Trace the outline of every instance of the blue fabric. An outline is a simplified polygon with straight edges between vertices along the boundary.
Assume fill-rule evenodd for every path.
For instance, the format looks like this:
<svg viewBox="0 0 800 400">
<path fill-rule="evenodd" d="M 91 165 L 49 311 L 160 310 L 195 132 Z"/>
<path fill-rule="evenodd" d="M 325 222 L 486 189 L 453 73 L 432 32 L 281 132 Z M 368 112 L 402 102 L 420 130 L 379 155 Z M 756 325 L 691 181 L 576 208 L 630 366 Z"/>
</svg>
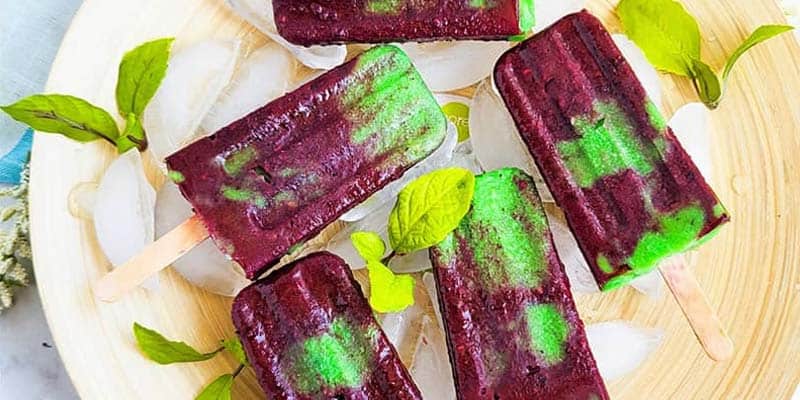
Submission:
<svg viewBox="0 0 800 400">
<path fill-rule="evenodd" d="M 63 36 L 82 0 L 0 0 L 0 88 L 0 104 L 7 105 L 29 95 L 42 92 L 54 57 L 60 45 Z M 27 128 L 0 111 L 0 154 L 6 154 L 0 161 L 0 183 L 18 183 L 20 171 L 24 166 L 31 143 L 31 135 L 25 133 Z"/>
<path fill-rule="evenodd" d="M 5 184 L 19 184 L 21 173 L 28 161 L 33 139 L 33 130 L 27 129 L 18 142 L 9 152 L 0 159 L 0 183 Z"/>
</svg>

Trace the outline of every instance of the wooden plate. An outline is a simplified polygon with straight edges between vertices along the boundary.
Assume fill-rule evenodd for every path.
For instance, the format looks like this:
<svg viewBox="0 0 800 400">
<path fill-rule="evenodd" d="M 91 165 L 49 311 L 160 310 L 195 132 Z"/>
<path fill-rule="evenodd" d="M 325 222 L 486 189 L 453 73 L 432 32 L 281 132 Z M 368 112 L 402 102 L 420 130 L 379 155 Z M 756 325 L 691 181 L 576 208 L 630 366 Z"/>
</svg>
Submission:
<svg viewBox="0 0 800 400">
<path fill-rule="evenodd" d="M 614 399 L 788 399 L 800 379 L 800 244 L 798 204 L 800 184 L 800 48 L 789 34 L 754 49 L 738 65 L 721 108 L 713 113 L 715 178 L 714 186 L 733 216 L 733 223 L 692 258 L 699 279 L 727 325 L 738 349 L 734 360 L 714 364 L 702 352 L 672 298 L 653 301 L 626 289 L 609 295 L 584 296 L 577 300 L 586 323 L 618 319 L 632 320 L 644 326 L 662 327 L 667 333 L 665 342 L 636 373 L 608 384 Z M 136 320 L 204 349 L 216 348 L 219 339 L 232 335 L 228 300 L 192 287 L 173 272 L 163 273 L 162 288 L 156 295 L 139 291 L 114 304 L 98 304 L 88 288 L 109 267 L 97 244 L 92 223 L 74 218 L 68 210 L 67 197 L 77 183 L 96 181 L 115 153 L 102 143 L 80 145 L 53 135 L 38 135 L 34 144 L 31 195 L 31 220 L 36 273 L 45 311 L 62 359 L 81 396 L 86 399 L 192 399 L 212 378 L 235 369 L 235 361 L 226 356 L 198 364 L 159 366 L 144 359 L 134 347 L 130 326 Z M 52 69 L 46 91 L 78 95 L 111 110 L 115 109 L 113 96 L 118 62 L 124 52 L 147 39 L 176 35 L 179 44 L 210 37 L 240 37 L 253 47 L 266 39 L 226 9 L 222 0 L 87 0 L 74 20 Z M 757 25 L 785 21 L 773 0 L 685 0 L 689 9 L 699 19 L 705 39 L 704 57 L 717 67 Z M 694 91 L 686 80 L 663 76 L 668 111 L 695 99 Z M 254 378 L 250 372 L 236 382 L 234 399 L 263 398 Z M 610 1 L 591 0 L 591 9 L 618 31 Z"/>
</svg>

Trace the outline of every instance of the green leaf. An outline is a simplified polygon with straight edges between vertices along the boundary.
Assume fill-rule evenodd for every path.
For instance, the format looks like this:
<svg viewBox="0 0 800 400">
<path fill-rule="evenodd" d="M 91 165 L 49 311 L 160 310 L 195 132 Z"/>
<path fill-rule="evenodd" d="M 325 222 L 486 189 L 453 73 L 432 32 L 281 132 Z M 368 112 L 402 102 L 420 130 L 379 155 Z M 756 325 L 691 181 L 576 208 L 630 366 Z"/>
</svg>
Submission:
<svg viewBox="0 0 800 400">
<path fill-rule="evenodd" d="M 119 68 L 118 80 L 116 90 L 116 100 L 120 115 L 126 118 L 131 114 L 142 115 L 147 105 L 156 92 L 166 74 L 171 47 L 175 38 L 165 38 L 148 42 L 141 45 L 125 54 Z"/>
<path fill-rule="evenodd" d="M 138 148 L 141 152 L 147 149 L 147 141 L 141 119 L 136 114 L 130 113 L 126 119 L 126 126 L 122 135 L 118 138 L 116 143 L 119 153 L 122 154 L 133 148 Z"/>
<path fill-rule="evenodd" d="M 232 387 L 234 382 L 235 377 L 231 374 L 226 374 L 219 377 L 206 387 L 196 398 L 196 400 L 230 400 L 231 398 Z"/>
<path fill-rule="evenodd" d="M 235 338 L 228 339 L 222 342 L 224 348 L 232 354 L 239 363 L 245 365 L 249 365 L 246 355 L 241 342 L 238 338 L 234 337 Z"/>
<path fill-rule="evenodd" d="M 370 291 L 370 296 L 369 301 L 372 308 L 376 311 L 382 313 L 399 312 L 414 304 L 414 279 L 408 275 L 396 275 L 387 267 L 379 261 L 376 260 L 368 262 L 367 267 L 369 273 Z"/>
<path fill-rule="evenodd" d="M 11 105 L 0 107 L 5 112 L 17 121 L 24 123 L 37 131 L 62 134 L 67 137 L 80 142 L 88 142 L 101 139 L 114 143 L 119 136 L 119 130 L 114 120 L 108 112 L 82 99 L 73 96 L 57 95 L 34 95 L 23 99 Z"/>
<path fill-rule="evenodd" d="M 690 15 L 679 2 L 671 0 L 622 0 L 617 7 L 617 13 L 621 20 L 625 32 L 643 51 L 651 63 L 658 69 L 683 76 L 691 76 L 691 59 L 700 59 L 701 38 L 698 25 L 694 17 Z"/>
<path fill-rule="evenodd" d="M 742 55 L 755 46 L 780 34 L 790 31 L 794 29 L 792 26 L 780 25 L 766 25 L 760 27 L 753 32 L 750 37 L 743 42 L 739 47 L 730 57 L 726 64 L 723 74 L 723 81 L 727 81 L 728 78 L 733 68 Z"/>
<path fill-rule="evenodd" d="M 717 74 L 706 64 L 699 60 L 692 60 L 692 69 L 691 78 L 701 100 L 709 109 L 716 109 L 719 105 L 723 92 L 723 88 L 722 83 Z"/>
<path fill-rule="evenodd" d="M 382 238 L 377 234 L 373 232 L 356 232 L 351 234 L 350 238 L 355 248 L 359 254 L 366 262 L 377 261 L 381 260 L 386 250 L 385 244 Z"/>
<path fill-rule="evenodd" d="M 474 192 L 474 175 L 468 170 L 461 168 L 449 168 L 439 170 L 423 176 L 412 182 L 401 191 L 396 204 L 390 215 L 388 230 L 392 247 L 400 255 L 427 248 L 443 240 L 447 234 L 454 230 L 469 210 Z"/>
<path fill-rule="evenodd" d="M 151 360 L 163 365 L 175 363 L 192 362 L 204 361 L 213 358 L 221 349 L 208 353 L 201 353 L 183 342 L 170 341 L 159 333 L 155 331 L 142 326 L 138 323 L 134 323 L 133 330 L 138 345 L 142 352 Z"/>
</svg>

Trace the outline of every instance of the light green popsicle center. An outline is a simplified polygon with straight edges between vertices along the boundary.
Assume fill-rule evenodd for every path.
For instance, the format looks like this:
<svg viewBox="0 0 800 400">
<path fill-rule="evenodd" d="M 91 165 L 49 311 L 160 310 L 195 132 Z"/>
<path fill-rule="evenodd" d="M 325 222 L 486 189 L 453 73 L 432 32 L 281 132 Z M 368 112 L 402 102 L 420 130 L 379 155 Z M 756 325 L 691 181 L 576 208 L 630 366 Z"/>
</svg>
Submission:
<svg viewBox="0 0 800 400">
<path fill-rule="evenodd" d="M 619 173 L 628 169 L 632 169 L 644 176 L 652 172 L 654 168 L 647 156 L 643 147 L 636 137 L 636 131 L 621 108 L 616 103 L 596 101 L 595 106 L 595 116 L 574 118 L 572 123 L 581 137 L 577 139 L 558 143 L 558 150 L 568 169 L 573 175 L 578 184 L 585 188 L 592 187 L 599 179 Z"/>
<path fill-rule="evenodd" d="M 379 14 L 394 14 L 398 13 L 403 5 L 405 4 L 406 0 L 368 0 L 366 6 L 366 10 L 368 13 Z"/>
<path fill-rule="evenodd" d="M 377 331 L 363 332 L 341 319 L 335 319 L 325 334 L 307 339 L 290 351 L 290 356 L 286 359 L 289 363 L 287 370 L 290 371 L 289 377 L 295 381 L 297 390 L 305 394 L 316 394 L 323 388 L 356 388 L 362 385 L 363 379 L 370 367 L 371 342 L 377 335 Z"/>
<path fill-rule="evenodd" d="M 440 107 L 416 70 L 411 61 L 401 50 L 393 46 L 378 46 L 362 54 L 354 71 L 354 76 L 374 75 L 363 83 L 353 83 L 344 93 L 342 106 L 345 115 L 356 128 L 350 137 L 355 145 L 371 141 L 373 154 L 378 155 L 391 151 L 400 143 L 404 143 L 403 149 L 406 159 L 413 160 L 422 159 L 434 151 L 443 142 L 447 129 L 447 120 Z"/>
<path fill-rule="evenodd" d="M 566 320 L 561 314 L 554 304 L 539 304 L 526 307 L 525 312 L 527 325 L 531 341 L 530 345 L 532 350 L 536 353 L 549 365 L 553 365 L 562 361 L 566 353 L 566 344 L 569 334 L 569 326 Z"/>
<path fill-rule="evenodd" d="M 632 254 L 625 263 L 632 269 L 628 273 L 613 278 L 604 285 L 603 290 L 612 290 L 625 285 L 637 277 L 645 274 L 654 268 L 660 260 L 671 255 L 681 253 L 695 247 L 708 236 L 698 239 L 699 235 L 705 224 L 706 215 L 703 209 L 698 206 L 690 206 L 668 215 L 659 216 L 659 228 L 644 234 L 637 244 Z M 605 273 L 614 273 L 613 269 L 605 270 L 599 262 L 600 257 L 605 258 L 602 254 L 598 259 L 598 264 Z"/>
<path fill-rule="evenodd" d="M 550 251 L 550 247 L 547 232 L 547 221 L 543 210 L 531 199 L 525 197 L 517 186 L 516 179 L 525 179 L 520 170 L 505 169 L 487 173 L 477 177 L 472 209 L 462 222 L 459 232 L 469 238 L 477 264 L 480 268 L 482 279 L 491 286 L 498 287 L 509 285 L 527 287 L 534 287 L 538 286 L 548 266 L 547 256 Z"/>
<path fill-rule="evenodd" d="M 223 162 L 223 169 L 228 175 L 233 177 L 237 176 L 248 163 L 257 157 L 258 153 L 256 149 L 250 145 L 242 149 L 238 150 L 227 156 Z"/>
<path fill-rule="evenodd" d="M 520 31 L 523 35 L 524 34 L 532 30 L 535 25 L 536 20 L 535 15 L 535 0 L 518 0 L 519 23 Z"/>
<path fill-rule="evenodd" d="M 659 219 L 660 230 L 646 233 L 639 242 L 628 262 L 631 269 L 641 271 L 650 270 L 663 256 L 681 252 L 690 247 L 697 238 L 705 223 L 705 213 L 700 207 L 692 206 L 683 209 L 672 215 L 664 216 Z"/>
</svg>

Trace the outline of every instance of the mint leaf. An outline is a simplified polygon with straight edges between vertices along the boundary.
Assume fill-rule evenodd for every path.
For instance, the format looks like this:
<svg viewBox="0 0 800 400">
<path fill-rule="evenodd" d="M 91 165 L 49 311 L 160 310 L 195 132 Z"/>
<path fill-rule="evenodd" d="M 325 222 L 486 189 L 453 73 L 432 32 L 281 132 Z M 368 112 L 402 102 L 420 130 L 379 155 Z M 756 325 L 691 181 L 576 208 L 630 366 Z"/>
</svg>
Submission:
<svg viewBox="0 0 800 400">
<path fill-rule="evenodd" d="M 617 7 L 616 11 L 620 18 L 625 32 L 643 51 L 650 62 L 658 69 L 682 76 L 691 76 L 691 59 L 700 59 L 701 38 L 698 25 L 694 17 L 690 15 L 680 3 L 672 0 L 622 0 Z"/>
<path fill-rule="evenodd" d="M 137 148 L 142 151 L 146 150 L 147 143 L 143 126 L 139 117 L 135 114 L 132 113 L 127 116 L 125 130 L 117 140 L 116 145 L 120 154 L 123 154 L 133 148 Z"/>
<path fill-rule="evenodd" d="M 382 238 L 377 234 L 373 232 L 356 232 L 351 234 L 350 238 L 356 250 L 363 259 L 368 262 L 381 260 L 386 250 L 385 244 Z"/>
<path fill-rule="evenodd" d="M 108 112 L 82 99 L 73 96 L 57 94 L 53 95 L 34 95 L 23 99 L 13 104 L 0 108 L 14 119 L 25 124 L 38 131 L 61 134 L 71 139 L 81 142 L 88 142 L 101 139 L 114 143 L 119 136 L 119 130 L 114 120 Z"/>
<path fill-rule="evenodd" d="M 447 234 L 454 230 L 469 210 L 474 192 L 474 175 L 468 170 L 461 168 L 448 168 L 429 173 L 413 181 L 400 192 L 397 202 L 391 213 L 388 227 L 391 246 L 400 255 L 427 248 L 443 240 Z"/>
<path fill-rule="evenodd" d="M 780 34 L 790 31 L 794 29 L 792 26 L 780 25 L 766 25 L 760 27 L 753 32 L 749 38 L 744 41 L 730 57 L 726 64 L 723 74 L 723 81 L 727 81 L 728 78 L 733 68 L 742 55 L 755 46 Z"/>
<path fill-rule="evenodd" d="M 235 338 L 228 339 L 222 342 L 224 348 L 231 353 L 240 364 L 245 365 L 249 365 L 246 355 L 241 342 L 239 339 L 234 337 Z"/>
<path fill-rule="evenodd" d="M 226 374 L 219 377 L 206 387 L 195 399 L 198 400 L 230 400 L 231 398 L 232 387 L 234 382 L 235 377 L 231 374 Z"/>
<path fill-rule="evenodd" d="M 415 281 L 410 275 L 397 275 L 382 263 L 378 260 L 372 260 L 368 262 L 367 267 L 369 273 L 370 291 L 369 303 L 374 310 L 381 313 L 399 312 L 414 304 L 414 298 L 413 294 Z"/>
<path fill-rule="evenodd" d="M 171 47 L 175 38 L 165 38 L 148 42 L 139 46 L 125 54 L 119 68 L 118 80 L 116 90 L 116 99 L 119 112 L 122 117 L 127 118 L 130 113 L 141 116 L 149 102 L 156 92 L 166 74 Z"/>
<path fill-rule="evenodd" d="M 692 60 L 692 67 L 691 78 L 701 100 L 707 107 L 713 110 L 719 106 L 723 92 L 723 84 L 715 72 L 706 64 L 699 60 Z"/>
<path fill-rule="evenodd" d="M 196 350 L 185 343 L 181 342 L 170 341 L 159 333 L 155 331 L 142 326 L 138 323 L 134 323 L 133 330 L 138 345 L 142 352 L 151 360 L 163 365 L 175 363 L 204 361 L 213 358 L 222 348 L 216 350 L 210 353 L 201 353 Z"/>
</svg>

